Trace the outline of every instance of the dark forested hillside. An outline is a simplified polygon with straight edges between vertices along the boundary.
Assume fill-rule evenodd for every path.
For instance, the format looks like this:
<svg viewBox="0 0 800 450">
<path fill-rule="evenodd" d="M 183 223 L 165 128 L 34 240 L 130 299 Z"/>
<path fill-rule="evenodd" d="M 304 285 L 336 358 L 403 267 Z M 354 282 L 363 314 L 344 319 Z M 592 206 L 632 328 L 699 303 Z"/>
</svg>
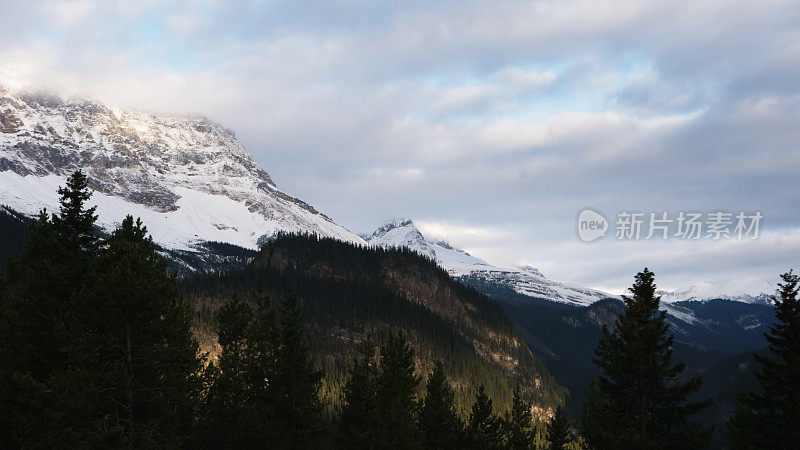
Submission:
<svg viewBox="0 0 800 450">
<path fill-rule="evenodd" d="M 449 377 L 455 384 L 456 402 L 463 414 L 471 404 L 478 386 L 482 383 L 501 411 L 510 407 L 514 385 L 518 384 L 527 398 L 538 406 L 548 408 L 561 404 L 564 392 L 537 358 L 533 356 L 512 322 L 499 305 L 485 296 L 453 280 L 433 262 L 409 251 L 357 247 L 334 240 L 306 236 L 284 235 L 267 243 L 249 267 L 200 275 L 182 281 L 183 291 L 195 303 L 198 313 L 200 338 L 209 349 L 213 343 L 215 309 L 235 295 L 248 300 L 260 286 L 275 299 L 288 288 L 294 289 L 302 300 L 312 353 L 325 374 L 323 393 L 333 404 L 339 401 L 348 362 L 352 357 L 358 344 L 369 336 L 382 343 L 393 331 L 403 331 L 417 350 L 419 373 L 428 373 L 437 359 L 443 360 Z"/>
<path fill-rule="evenodd" d="M 738 397 L 740 393 L 758 391 L 758 383 L 756 378 L 757 366 L 754 355 L 759 354 L 763 356 L 767 354 L 766 348 L 758 351 L 748 351 L 724 358 L 703 372 L 704 383 L 697 396 L 703 398 L 711 398 L 715 401 L 712 406 L 703 416 L 704 421 L 711 425 L 717 425 L 714 430 L 714 442 L 724 448 L 731 447 L 726 423 L 734 414 L 739 404 Z"/>
<path fill-rule="evenodd" d="M 29 222 L 28 218 L 4 207 L 0 206 L 0 269 L 3 268 L 8 258 L 18 256 L 21 251 L 21 246 L 26 236 Z"/>
<path fill-rule="evenodd" d="M 677 341 L 693 346 L 701 351 L 717 351 L 727 354 L 733 354 L 748 350 L 760 349 L 766 345 L 763 333 L 775 322 L 775 313 L 772 305 L 760 303 L 754 304 L 721 299 L 703 301 L 673 302 L 673 306 L 688 309 L 698 321 L 694 324 L 673 320 Z"/>
<path fill-rule="evenodd" d="M 763 334 L 775 320 L 773 306 L 763 304 L 750 304 L 719 299 L 702 302 L 679 302 L 671 306 L 692 315 L 695 320 L 690 322 L 667 316 L 675 336 L 674 348 L 676 360 L 687 363 L 686 377 L 701 375 L 706 380 L 695 398 L 714 398 L 714 406 L 701 414 L 700 420 L 709 425 L 715 425 L 713 445 L 717 447 L 728 444 L 725 423 L 737 407 L 736 393 L 754 387 L 753 352 L 760 350 L 767 344 Z M 586 307 L 579 307 L 526 297 L 508 288 L 484 283 L 479 279 L 465 277 L 462 281 L 498 301 L 517 325 L 532 350 L 546 365 L 557 381 L 569 391 L 565 402 L 569 415 L 577 417 L 590 380 L 600 371 L 592 362 L 597 341 L 602 334 L 602 325 L 613 326 L 615 318 L 623 309 L 623 303 L 615 299 L 602 300 Z"/>
<path fill-rule="evenodd" d="M 569 415 L 576 418 L 580 409 L 583 397 L 589 386 L 589 380 L 598 373 L 598 368 L 593 364 L 594 352 L 598 340 L 602 334 L 602 325 L 613 326 L 615 318 L 623 309 L 623 303 L 614 299 L 601 300 L 587 307 L 578 307 L 554 302 L 542 299 L 532 299 L 517 293 L 510 288 L 484 284 L 478 279 L 464 279 L 463 281 L 498 301 L 517 325 L 531 349 L 547 366 L 557 381 L 568 390 L 566 401 L 566 410 Z"/>
</svg>

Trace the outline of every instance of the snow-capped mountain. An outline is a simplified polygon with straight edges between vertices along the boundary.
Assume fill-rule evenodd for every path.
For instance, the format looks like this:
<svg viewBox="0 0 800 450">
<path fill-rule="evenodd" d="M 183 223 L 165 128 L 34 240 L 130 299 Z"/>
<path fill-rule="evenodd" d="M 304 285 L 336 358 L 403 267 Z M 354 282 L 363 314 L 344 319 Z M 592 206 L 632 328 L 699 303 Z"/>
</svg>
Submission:
<svg viewBox="0 0 800 450">
<path fill-rule="evenodd" d="M 436 259 L 436 253 L 430 246 L 423 236 L 417 229 L 409 219 L 396 219 L 378 228 L 370 236 L 366 238 L 367 242 L 374 246 L 389 248 L 408 248 L 430 259 Z"/>
<path fill-rule="evenodd" d="M 771 296 L 775 293 L 776 287 L 759 278 L 752 277 L 734 280 L 724 284 L 705 282 L 695 284 L 687 288 L 666 292 L 659 292 L 662 302 L 671 303 L 682 301 L 705 301 L 717 299 L 759 304 L 772 304 Z"/>
<path fill-rule="evenodd" d="M 410 219 L 397 219 L 380 227 L 366 239 L 369 244 L 387 248 L 406 247 L 434 260 L 453 277 L 462 279 L 466 278 L 509 288 L 522 295 L 575 305 L 589 305 L 598 300 L 614 296 L 603 292 L 563 282 L 548 279 L 538 270 L 530 266 L 520 267 L 502 267 L 494 266 L 461 250 L 456 249 L 446 242 L 431 242 L 425 239 Z"/>
<path fill-rule="evenodd" d="M 99 225 L 110 230 L 128 214 L 141 217 L 156 242 L 169 249 L 191 250 L 204 241 L 226 242 L 248 248 L 257 248 L 259 242 L 280 231 L 313 233 L 359 244 L 364 241 L 309 205 L 279 190 L 265 170 L 258 165 L 232 132 L 202 117 L 174 117 L 112 108 L 94 101 L 81 99 L 65 100 L 54 96 L 13 91 L 0 85 L 0 204 L 31 216 L 43 208 L 57 210 L 57 188 L 73 170 L 81 169 L 86 173 L 95 192 L 90 202 L 98 205 Z"/>
</svg>

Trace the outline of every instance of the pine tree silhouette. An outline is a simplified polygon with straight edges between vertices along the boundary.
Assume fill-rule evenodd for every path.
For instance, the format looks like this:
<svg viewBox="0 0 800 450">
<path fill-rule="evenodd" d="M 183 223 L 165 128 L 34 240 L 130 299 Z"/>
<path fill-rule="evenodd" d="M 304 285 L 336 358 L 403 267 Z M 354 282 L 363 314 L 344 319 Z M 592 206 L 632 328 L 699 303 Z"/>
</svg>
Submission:
<svg viewBox="0 0 800 450">
<path fill-rule="evenodd" d="M 760 387 L 760 392 L 747 393 L 740 396 L 741 406 L 730 422 L 730 435 L 735 448 L 752 449 L 760 448 L 783 449 L 797 448 L 800 443 L 800 299 L 798 299 L 798 284 L 800 277 L 791 271 L 780 275 L 784 283 L 779 283 L 780 290 L 777 297 L 773 297 L 777 322 L 764 334 L 769 344 L 769 354 L 765 356 L 754 355 L 762 370 L 756 374 Z"/>
<path fill-rule="evenodd" d="M 416 391 L 421 379 L 415 373 L 414 366 L 414 350 L 403 334 L 392 334 L 381 347 L 380 364 L 380 369 L 377 379 L 378 419 L 379 425 L 376 440 L 378 448 L 419 448 L 422 444 L 422 434 L 418 427 L 416 414 L 417 410 Z"/>
<path fill-rule="evenodd" d="M 532 421 L 531 406 L 523 398 L 519 386 L 516 386 L 513 392 L 513 398 L 511 410 L 504 421 L 506 432 L 506 448 L 513 449 L 523 450 L 531 448 L 533 440 L 532 437 Z"/>
<path fill-rule="evenodd" d="M 457 449 L 464 445 L 463 431 L 464 425 L 455 411 L 454 392 L 447 380 L 443 364 L 440 360 L 435 363 L 434 368 L 427 379 L 425 398 L 421 402 L 419 417 L 420 427 L 424 435 L 424 443 L 426 448 L 435 449 Z"/>
<path fill-rule="evenodd" d="M 478 449 L 497 449 L 502 447 L 502 429 L 499 417 L 494 414 L 492 400 L 486 395 L 484 386 L 480 384 L 467 425 L 467 436 L 469 448 Z"/>
<path fill-rule="evenodd" d="M 100 393 L 95 400 L 96 406 L 86 420 L 101 422 L 106 429 L 121 431 L 120 440 L 134 446 L 161 445 L 166 442 L 179 442 L 189 434 L 200 386 L 198 378 L 203 362 L 198 356 L 198 346 L 191 331 L 192 315 L 189 305 L 178 293 L 174 275 L 168 275 L 164 259 L 158 254 L 142 222 L 127 216 L 90 267 L 76 301 L 75 316 L 69 323 L 75 341 L 72 351 L 72 366 L 84 368 L 90 373 L 83 382 L 96 387 Z"/>
<path fill-rule="evenodd" d="M 360 344 L 349 371 L 349 378 L 344 389 L 344 404 L 340 416 L 338 432 L 335 444 L 335 448 L 348 449 L 376 448 L 373 444 L 378 428 L 378 410 L 377 387 L 378 367 L 376 359 L 376 347 L 372 338 L 368 338 Z"/>
<path fill-rule="evenodd" d="M 686 366 L 682 363 L 672 364 L 673 335 L 669 335 L 669 325 L 666 321 L 666 312 L 659 310 L 660 299 L 655 293 L 654 274 L 646 268 L 637 274 L 635 282 L 630 289 L 631 297 L 624 296 L 625 310 L 617 319 L 613 331 L 605 327 L 597 348 L 595 362 L 604 373 L 593 380 L 590 391 L 585 400 L 583 416 L 583 433 L 591 445 L 600 449 L 611 448 L 698 448 L 706 446 L 710 438 L 710 431 L 690 422 L 689 417 L 707 407 L 710 402 L 693 402 L 687 398 L 701 386 L 702 378 L 696 377 L 681 383 L 678 378 Z"/>
<path fill-rule="evenodd" d="M 67 178 L 66 187 L 60 188 L 60 214 L 49 214 L 43 209 L 31 223 L 19 257 L 9 262 L 6 294 L 0 308 L 0 377 L 0 416 L 0 447 L 45 443 L 48 428 L 53 428 L 45 422 L 43 408 L 56 401 L 50 394 L 55 391 L 47 385 L 55 372 L 65 369 L 69 361 L 68 347 L 72 344 L 66 329 L 65 318 L 75 315 L 73 297 L 80 287 L 89 265 L 97 254 L 97 238 L 94 233 L 94 208 L 87 208 L 86 203 L 91 195 L 86 177 L 79 170 Z M 65 443 L 57 437 L 54 442 Z"/>
<path fill-rule="evenodd" d="M 275 375 L 270 388 L 275 398 L 275 418 L 274 425 L 276 433 L 273 445 L 279 448 L 313 448 L 320 444 L 321 421 L 322 407 L 318 394 L 322 373 L 314 369 L 305 335 L 302 307 L 300 300 L 292 289 L 285 293 L 279 311 L 279 346 L 277 350 Z"/>
<path fill-rule="evenodd" d="M 565 449 L 567 445 L 574 441 L 574 437 L 571 425 L 569 420 L 561 408 L 557 408 L 554 416 L 547 426 L 547 437 L 550 450 L 558 450 Z"/>
</svg>

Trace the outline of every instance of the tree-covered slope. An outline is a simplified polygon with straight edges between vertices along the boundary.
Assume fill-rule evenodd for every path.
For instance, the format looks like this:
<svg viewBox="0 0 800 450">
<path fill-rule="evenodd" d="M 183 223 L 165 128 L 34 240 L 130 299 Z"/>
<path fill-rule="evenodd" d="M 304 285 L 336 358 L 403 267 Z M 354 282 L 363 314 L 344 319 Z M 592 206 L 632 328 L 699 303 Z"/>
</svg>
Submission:
<svg viewBox="0 0 800 450">
<path fill-rule="evenodd" d="M 286 289 L 294 289 L 303 301 L 309 340 L 315 360 L 325 372 L 324 393 L 334 405 L 339 401 L 347 365 L 358 343 L 370 335 L 380 343 L 393 331 L 403 331 L 417 350 L 417 373 L 428 373 L 437 359 L 443 360 L 449 376 L 455 385 L 457 403 L 463 413 L 471 404 L 478 386 L 482 383 L 501 411 L 510 407 L 513 387 L 518 384 L 527 398 L 539 407 L 548 409 L 562 402 L 564 391 L 554 380 L 542 363 L 533 355 L 502 308 L 487 297 L 452 279 L 432 261 L 410 251 L 360 247 L 334 240 L 308 236 L 284 235 L 266 243 L 251 265 L 245 268 L 195 276 L 182 281 L 184 291 L 197 307 L 201 338 L 210 349 L 213 342 L 215 310 L 234 295 L 248 299 L 260 286 L 275 299 Z"/>
<path fill-rule="evenodd" d="M 8 258 L 18 256 L 21 250 L 21 245 L 24 240 L 27 233 L 29 219 L 26 217 L 0 205 L 0 268 L 3 268 Z"/>
</svg>

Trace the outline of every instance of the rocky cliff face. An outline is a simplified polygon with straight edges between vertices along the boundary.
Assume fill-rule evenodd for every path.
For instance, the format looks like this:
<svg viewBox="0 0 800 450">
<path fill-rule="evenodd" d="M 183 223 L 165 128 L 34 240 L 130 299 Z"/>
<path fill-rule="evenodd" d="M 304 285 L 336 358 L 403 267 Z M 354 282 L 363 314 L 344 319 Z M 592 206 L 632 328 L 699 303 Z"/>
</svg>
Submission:
<svg viewBox="0 0 800 450">
<path fill-rule="evenodd" d="M 341 227 L 309 205 L 278 190 L 267 172 L 259 166 L 231 131 L 201 117 L 172 117 L 134 111 L 123 111 L 89 100 L 64 100 L 55 96 L 12 91 L 0 86 L 0 203 L 32 215 L 41 207 L 55 207 L 55 190 L 49 191 L 76 169 L 82 169 L 89 177 L 102 226 L 109 227 L 123 218 L 114 216 L 126 211 L 143 217 L 157 242 L 169 248 L 190 249 L 200 241 L 220 241 L 253 248 L 262 240 L 280 231 L 313 233 L 361 244 L 363 240 Z"/>
</svg>

